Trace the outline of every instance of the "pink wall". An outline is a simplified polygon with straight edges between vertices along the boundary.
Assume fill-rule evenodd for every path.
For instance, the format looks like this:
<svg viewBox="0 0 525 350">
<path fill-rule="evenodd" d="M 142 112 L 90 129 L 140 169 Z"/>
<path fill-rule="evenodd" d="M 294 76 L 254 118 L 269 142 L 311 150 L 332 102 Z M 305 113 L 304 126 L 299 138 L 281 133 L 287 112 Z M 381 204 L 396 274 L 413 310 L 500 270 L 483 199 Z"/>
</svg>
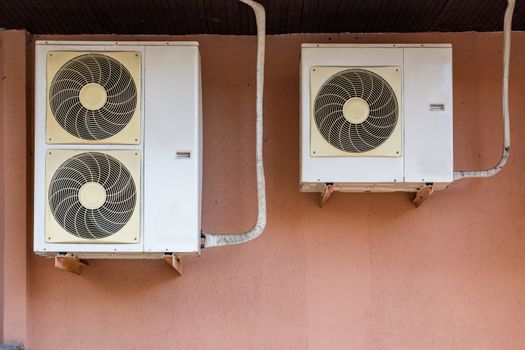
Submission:
<svg viewBox="0 0 525 350">
<path fill-rule="evenodd" d="M 495 179 L 460 181 L 415 209 L 408 194 L 335 194 L 323 210 L 318 207 L 318 194 L 298 193 L 299 102 L 298 77 L 299 50 L 301 42 L 451 42 L 454 46 L 454 66 L 455 152 L 457 169 L 492 166 L 501 152 L 500 90 L 501 34 L 464 33 L 460 34 L 299 35 L 269 37 L 267 47 L 265 145 L 269 225 L 263 237 L 245 245 L 204 251 L 201 257 L 183 259 L 185 275 L 178 278 L 162 261 L 95 261 L 78 276 L 54 269 L 52 261 L 29 254 L 28 336 L 24 341 L 33 349 L 336 349 L 525 349 L 525 273 L 525 222 L 524 207 L 525 137 L 525 120 L 520 116 L 525 108 L 525 33 L 514 33 L 511 63 L 511 103 L 513 144 L 509 164 Z M 204 112 L 204 149 L 203 228 L 208 231 L 236 231 L 252 225 L 256 214 L 254 156 L 254 131 L 255 41 L 253 37 L 196 36 L 182 38 L 201 42 Z M 23 137 L 26 131 L 9 128 Z"/>
<path fill-rule="evenodd" d="M 0 308 L 2 319 L 0 323 L 0 340 L 9 341 L 24 341 L 27 337 L 28 269 L 27 269 L 29 257 L 26 236 L 29 232 L 28 220 L 32 215 L 28 214 L 27 203 L 28 172 L 27 163 L 28 148 L 26 135 L 29 130 L 27 123 L 26 102 L 26 64 L 27 34 L 22 31 L 10 31 L 0 33 L 0 289 Z"/>
</svg>

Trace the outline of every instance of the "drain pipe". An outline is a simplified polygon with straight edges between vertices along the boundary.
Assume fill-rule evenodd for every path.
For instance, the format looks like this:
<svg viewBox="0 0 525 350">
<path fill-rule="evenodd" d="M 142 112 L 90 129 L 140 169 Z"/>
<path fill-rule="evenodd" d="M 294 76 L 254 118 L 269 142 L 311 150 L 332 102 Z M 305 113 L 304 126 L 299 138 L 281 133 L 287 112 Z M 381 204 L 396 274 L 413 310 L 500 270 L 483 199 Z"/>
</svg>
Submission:
<svg viewBox="0 0 525 350">
<path fill-rule="evenodd" d="M 252 7 L 255 14 L 257 26 L 257 66 L 256 99 L 256 168 L 257 182 L 258 214 L 256 224 L 248 231 L 242 233 L 222 234 L 206 233 L 202 231 L 202 237 L 205 241 L 201 248 L 209 248 L 243 243 L 256 238 L 263 232 L 266 226 L 266 203 L 265 182 L 263 162 L 263 98 L 264 76 L 265 40 L 265 11 L 263 5 L 251 0 L 238 0 Z"/>
<path fill-rule="evenodd" d="M 466 178 L 484 178 L 496 175 L 505 165 L 508 161 L 510 149 L 510 127 L 509 106 L 508 89 L 509 67 L 510 58 L 511 36 L 512 29 L 511 31 L 513 13 L 515 4 L 515 0 L 508 0 L 508 4 L 506 10 L 504 18 L 504 31 L 503 60 L 502 98 L 504 133 L 503 152 L 500 160 L 497 165 L 492 168 L 486 170 L 472 171 L 458 171 L 454 172 L 454 181 Z"/>
</svg>

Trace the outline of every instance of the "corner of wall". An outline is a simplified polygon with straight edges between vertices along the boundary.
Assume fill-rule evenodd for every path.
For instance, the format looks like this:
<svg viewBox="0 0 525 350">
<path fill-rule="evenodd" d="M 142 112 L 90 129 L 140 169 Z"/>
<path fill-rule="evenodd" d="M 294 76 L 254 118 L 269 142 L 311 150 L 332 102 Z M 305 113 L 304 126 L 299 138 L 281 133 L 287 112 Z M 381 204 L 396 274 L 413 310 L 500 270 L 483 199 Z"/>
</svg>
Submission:
<svg viewBox="0 0 525 350">
<path fill-rule="evenodd" d="M 28 104 L 27 95 L 28 89 L 27 70 L 27 44 L 29 36 L 27 32 L 22 30 L 7 30 L 0 32 L 0 172 L 0 286 L 0 310 L 1 314 L 0 327 L 0 341 L 7 342 L 26 343 L 27 339 L 28 265 L 28 252 L 27 239 L 30 228 L 28 224 L 28 119 L 27 108 Z"/>
</svg>

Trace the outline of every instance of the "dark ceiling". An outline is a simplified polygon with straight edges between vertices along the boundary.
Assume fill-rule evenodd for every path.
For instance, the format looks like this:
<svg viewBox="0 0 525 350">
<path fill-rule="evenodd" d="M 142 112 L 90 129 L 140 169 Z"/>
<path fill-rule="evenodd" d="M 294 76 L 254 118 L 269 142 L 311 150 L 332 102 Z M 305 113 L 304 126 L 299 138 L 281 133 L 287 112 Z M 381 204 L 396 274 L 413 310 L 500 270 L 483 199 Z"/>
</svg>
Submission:
<svg viewBox="0 0 525 350">
<path fill-rule="evenodd" d="M 9 29 L 25 29 L 31 33 L 46 34 L 116 33 L 121 34 L 255 34 L 255 24 L 250 8 L 236 0 L 27 0 L 0 0 L 0 26 Z M 476 31 L 501 31 L 506 1 L 502 0 L 267 0 L 261 0 L 267 11 L 267 34 L 300 33 L 374 32 Z M 525 1 L 517 1 L 513 30 L 525 30 Z"/>
</svg>

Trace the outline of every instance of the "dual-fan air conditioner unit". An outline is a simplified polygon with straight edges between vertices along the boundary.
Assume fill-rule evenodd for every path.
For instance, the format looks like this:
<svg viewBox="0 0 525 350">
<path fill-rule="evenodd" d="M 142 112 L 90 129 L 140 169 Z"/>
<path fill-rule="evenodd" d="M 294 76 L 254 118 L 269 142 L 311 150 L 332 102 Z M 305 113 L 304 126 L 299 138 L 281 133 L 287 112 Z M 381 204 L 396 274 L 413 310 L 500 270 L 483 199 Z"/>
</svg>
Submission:
<svg viewBox="0 0 525 350">
<path fill-rule="evenodd" d="M 413 45 L 341 45 L 303 44 L 301 55 L 301 167 L 300 180 L 301 190 L 306 192 L 321 191 L 329 185 L 338 191 L 418 191 L 427 185 L 440 190 L 453 181 L 452 115 L 452 47 L 447 44 Z"/>
<path fill-rule="evenodd" d="M 138 257 L 158 257 L 167 253 L 198 253 L 200 245 L 201 135 L 200 63 L 198 45 L 194 42 L 41 42 L 36 42 L 35 101 L 35 174 L 34 197 L 34 249 L 37 253 L 53 256 L 59 253 L 73 253 L 79 258 L 121 256 Z"/>
</svg>

